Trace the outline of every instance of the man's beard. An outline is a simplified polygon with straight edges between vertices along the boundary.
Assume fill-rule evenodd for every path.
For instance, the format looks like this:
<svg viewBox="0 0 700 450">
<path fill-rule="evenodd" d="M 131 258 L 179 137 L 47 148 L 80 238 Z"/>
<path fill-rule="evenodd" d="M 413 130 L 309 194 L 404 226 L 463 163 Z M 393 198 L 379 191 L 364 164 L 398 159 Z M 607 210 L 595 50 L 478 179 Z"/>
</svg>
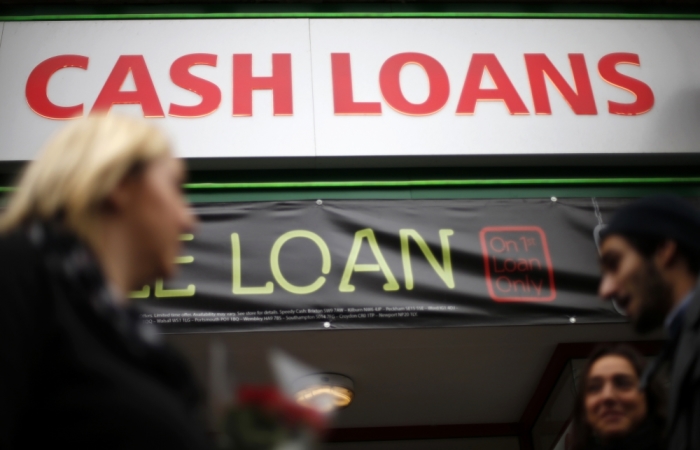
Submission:
<svg viewBox="0 0 700 450">
<path fill-rule="evenodd" d="M 636 317 L 630 317 L 636 332 L 643 334 L 648 333 L 660 327 L 663 323 L 673 304 L 672 297 L 672 288 L 670 284 L 665 281 L 659 271 L 651 262 L 647 262 L 631 280 L 634 292 L 639 299 L 639 308 Z"/>
</svg>

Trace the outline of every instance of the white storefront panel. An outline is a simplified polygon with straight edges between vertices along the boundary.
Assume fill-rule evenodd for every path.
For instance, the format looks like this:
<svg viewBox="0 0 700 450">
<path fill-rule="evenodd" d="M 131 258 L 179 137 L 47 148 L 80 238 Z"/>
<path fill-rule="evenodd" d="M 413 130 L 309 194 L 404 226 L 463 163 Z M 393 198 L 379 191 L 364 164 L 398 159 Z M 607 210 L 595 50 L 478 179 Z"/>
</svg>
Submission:
<svg viewBox="0 0 700 450">
<path fill-rule="evenodd" d="M 437 19 L 229 19 L 209 20 L 4 22 L 0 50 L 0 161 L 32 159 L 43 141 L 63 123 L 61 115 L 80 117 L 107 105 L 110 111 L 147 117 L 172 134 L 179 155 L 190 158 L 327 157 L 377 156 L 698 153 L 700 113 L 700 22 L 651 20 Z M 252 97 L 252 107 L 246 110 L 245 97 Z"/>
</svg>

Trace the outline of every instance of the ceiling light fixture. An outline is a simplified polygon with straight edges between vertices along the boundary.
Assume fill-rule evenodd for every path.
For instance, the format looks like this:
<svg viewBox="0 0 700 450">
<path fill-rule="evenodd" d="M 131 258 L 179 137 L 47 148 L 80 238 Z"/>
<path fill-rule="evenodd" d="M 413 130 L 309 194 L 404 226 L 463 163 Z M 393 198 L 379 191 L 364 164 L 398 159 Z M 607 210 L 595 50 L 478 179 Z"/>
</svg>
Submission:
<svg viewBox="0 0 700 450">
<path fill-rule="evenodd" d="M 351 379 L 339 374 L 320 373 L 305 376 L 297 380 L 294 384 L 296 394 L 295 399 L 300 405 L 310 407 L 322 412 L 327 413 L 346 407 L 352 402 L 354 394 L 353 390 L 354 385 Z"/>
</svg>

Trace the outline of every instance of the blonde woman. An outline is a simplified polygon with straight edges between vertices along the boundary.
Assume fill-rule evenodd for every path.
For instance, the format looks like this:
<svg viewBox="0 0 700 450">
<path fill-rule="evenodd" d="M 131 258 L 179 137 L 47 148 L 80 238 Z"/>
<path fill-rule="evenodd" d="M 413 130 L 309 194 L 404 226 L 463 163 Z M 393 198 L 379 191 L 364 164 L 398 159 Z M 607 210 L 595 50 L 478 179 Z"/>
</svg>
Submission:
<svg viewBox="0 0 700 450">
<path fill-rule="evenodd" d="M 29 164 L 1 220 L 0 253 L 0 449 L 68 447 L 74 449 L 194 449 L 207 447 L 206 435 L 198 420 L 197 390 L 186 364 L 159 341 L 157 334 L 137 321 L 137 311 L 129 304 L 127 294 L 158 278 L 172 276 L 179 251 L 179 235 L 192 230 L 194 220 L 180 190 L 185 171 L 181 162 L 172 156 L 169 144 L 160 132 L 143 122 L 128 118 L 111 116 L 89 118 L 69 125 L 50 141 L 37 160 Z"/>
</svg>

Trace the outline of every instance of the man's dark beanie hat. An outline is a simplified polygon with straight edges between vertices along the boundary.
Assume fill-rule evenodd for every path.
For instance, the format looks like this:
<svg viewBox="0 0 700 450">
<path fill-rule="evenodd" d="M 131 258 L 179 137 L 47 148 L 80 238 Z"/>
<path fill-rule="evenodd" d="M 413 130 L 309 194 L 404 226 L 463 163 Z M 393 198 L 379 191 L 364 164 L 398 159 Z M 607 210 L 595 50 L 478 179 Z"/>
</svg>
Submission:
<svg viewBox="0 0 700 450">
<path fill-rule="evenodd" d="M 681 246 L 696 255 L 700 255 L 700 213 L 694 205 L 676 196 L 656 196 L 642 199 L 627 205 L 616 211 L 609 223 L 600 233 L 600 240 L 601 244 L 609 235 L 618 234 L 624 236 L 647 236 L 674 240 Z"/>
</svg>

